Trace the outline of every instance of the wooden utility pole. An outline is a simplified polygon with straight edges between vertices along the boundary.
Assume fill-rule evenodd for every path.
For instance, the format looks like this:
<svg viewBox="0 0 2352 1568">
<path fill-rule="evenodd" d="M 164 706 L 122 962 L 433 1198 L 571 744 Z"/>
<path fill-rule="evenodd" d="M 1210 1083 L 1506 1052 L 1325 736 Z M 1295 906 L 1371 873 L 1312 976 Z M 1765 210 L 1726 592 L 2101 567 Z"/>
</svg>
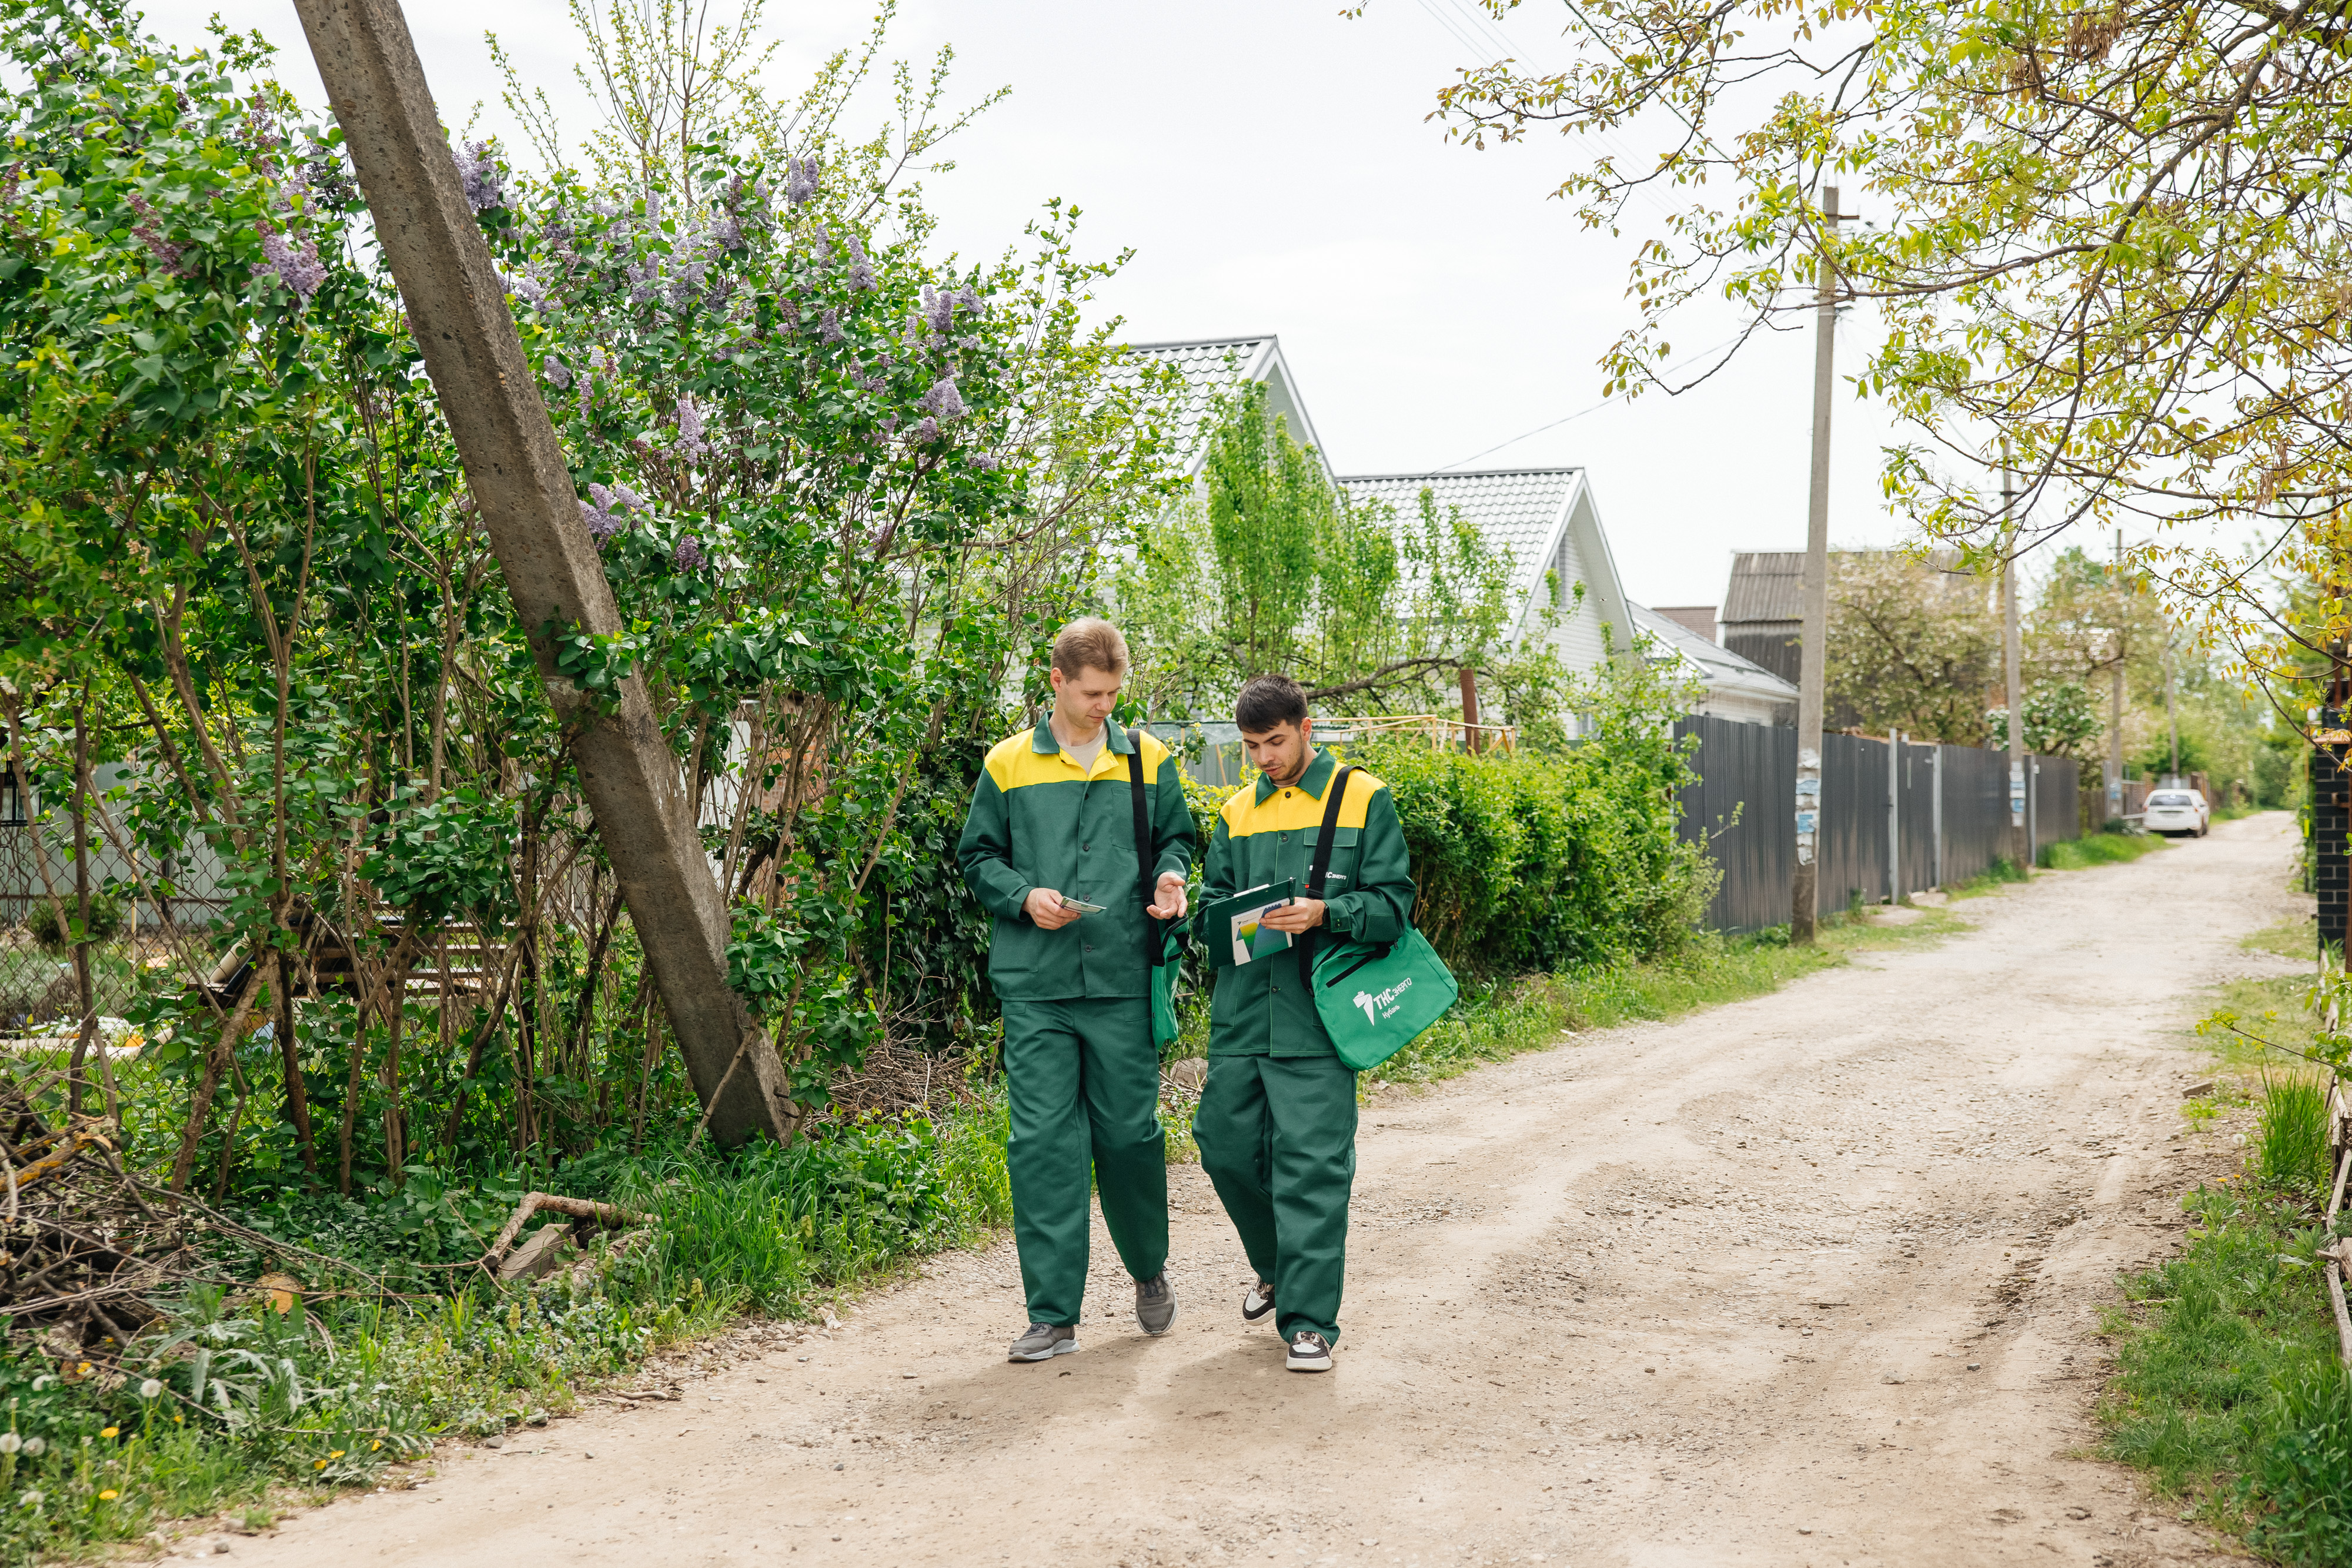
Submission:
<svg viewBox="0 0 2352 1568">
<path fill-rule="evenodd" d="M 2021 869 L 2032 863 L 2032 847 L 2026 837 L 2026 795 L 2027 764 L 2022 712 L 2021 646 L 2015 557 L 2019 532 L 2013 516 L 2013 477 L 2004 448 L 2002 476 L 2003 523 L 2008 547 L 2004 552 L 2000 587 L 2003 604 L 2008 753 L 2009 757 L 2011 862 Z"/>
<path fill-rule="evenodd" d="M 1482 749 L 1483 735 L 1479 722 L 1479 714 L 1475 671 L 1465 665 L 1459 670 L 1459 687 L 1461 695 L 1465 752 L 1475 754 Z"/>
<path fill-rule="evenodd" d="M 2127 653 L 2127 632 L 2121 594 L 2125 591 L 2123 535 L 2121 528 L 2116 530 L 2114 577 L 2117 592 L 2115 655 L 2111 674 L 2111 709 L 2106 770 L 2109 821 L 2122 817 L 2124 768 L 2121 723 L 2125 684 L 2124 662 Z"/>
<path fill-rule="evenodd" d="M 2180 781 L 2179 740 L 2175 695 L 2175 674 L 2173 643 L 2168 627 L 2163 651 L 2166 708 L 2169 736 L 2170 765 L 2168 781 L 2177 784 Z"/>
<path fill-rule="evenodd" d="M 771 1041 L 728 983 L 728 911 L 699 840 L 678 768 L 636 676 L 622 681 L 612 714 L 557 673 L 542 628 L 560 623 L 604 636 L 623 631 L 613 593 L 579 511 L 578 497 L 475 215 L 461 188 L 450 147 L 397 0 L 297 0 L 297 8 L 510 596 L 530 639 L 547 696 L 564 724 L 585 794 L 715 1142 L 734 1145 L 761 1132 L 788 1139 L 797 1122 L 784 1068 Z"/>
<path fill-rule="evenodd" d="M 1818 890 L 1817 850 L 1822 798 L 1821 760 L 1825 698 L 1830 451 L 1837 289 L 1831 252 L 1840 214 L 1838 188 L 1824 186 L 1816 256 L 1817 288 L 1816 340 L 1806 562 L 1803 584 L 1795 800 L 1796 856 L 1791 886 L 1791 941 L 1810 945 L 1815 938 Z"/>
</svg>

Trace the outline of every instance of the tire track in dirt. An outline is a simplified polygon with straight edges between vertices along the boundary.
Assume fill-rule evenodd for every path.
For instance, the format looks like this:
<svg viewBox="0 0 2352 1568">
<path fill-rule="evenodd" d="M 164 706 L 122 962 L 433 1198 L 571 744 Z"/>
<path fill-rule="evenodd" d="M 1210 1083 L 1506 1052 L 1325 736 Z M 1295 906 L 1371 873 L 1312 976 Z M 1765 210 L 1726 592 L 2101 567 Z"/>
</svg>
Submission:
<svg viewBox="0 0 2352 1568">
<path fill-rule="evenodd" d="M 1679 1023 L 1590 1033 L 1366 1114 L 1339 1369 L 1320 1379 L 1285 1375 L 1272 1332 L 1238 1322 L 1246 1264 L 1197 1168 L 1171 1171 L 1180 1323 L 1165 1340 L 1143 1339 L 1099 1224 L 1082 1354 L 1029 1367 L 1001 1360 L 1022 1313 L 1010 1245 L 937 1260 L 910 1282 L 870 1297 L 837 1333 L 758 1326 L 708 1352 L 677 1402 L 589 1413 L 491 1449 L 446 1450 L 429 1484 L 311 1511 L 235 1553 L 255 1564 L 359 1562 L 512 1568 L 512 1563 L 1126 1563 L 2081 1564 L 2087 1568 L 2220 1561 L 2123 1470 L 2070 1457 L 2094 1441 L 2087 1410 L 2106 1366 L 2093 1333 L 2116 1270 L 2159 1257 L 2179 1229 L 2178 1190 L 2235 1156 L 2181 1132 L 2179 1092 L 2201 1065 L 2180 1032 L 2198 988 L 2231 975 L 2284 971 L 2236 939 L 2292 912 L 2285 819 L 2273 814 L 2126 865 L 2058 875 L 1960 907 L 1976 928 L 1932 948 L 1883 954 Z"/>
</svg>

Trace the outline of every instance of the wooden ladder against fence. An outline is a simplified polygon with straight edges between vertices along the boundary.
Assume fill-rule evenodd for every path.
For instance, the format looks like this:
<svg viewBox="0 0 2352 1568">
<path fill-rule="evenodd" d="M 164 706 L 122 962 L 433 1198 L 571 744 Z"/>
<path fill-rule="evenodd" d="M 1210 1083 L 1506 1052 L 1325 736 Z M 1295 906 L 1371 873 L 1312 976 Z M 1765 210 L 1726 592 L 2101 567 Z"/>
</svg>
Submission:
<svg viewBox="0 0 2352 1568">
<path fill-rule="evenodd" d="M 404 977 L 404 994 L 413 998 L 439 998 L 446 985 L 450 996 L 487 996 L 498 990 L 506 958 L 506 948 L 485 936 L 472 922 L 455 922 L 422 934 Z M 361 979 L 349 936 L 335 924 L 304 911 L 298 911 L 292 922 L 302 945 L 291 955 L 294 976 L 291 988 L 297 999 L 315 999 L 331 991 L 356 992 Z M 234 1009 L 259 971 L 243 939 L 232 945 L 195 988 L 209 990 L 224 1010 Z M 400 914 L 379 910 L 374 918 L 386 941 L 398 941 L 404 924 Z"/>
</svg>

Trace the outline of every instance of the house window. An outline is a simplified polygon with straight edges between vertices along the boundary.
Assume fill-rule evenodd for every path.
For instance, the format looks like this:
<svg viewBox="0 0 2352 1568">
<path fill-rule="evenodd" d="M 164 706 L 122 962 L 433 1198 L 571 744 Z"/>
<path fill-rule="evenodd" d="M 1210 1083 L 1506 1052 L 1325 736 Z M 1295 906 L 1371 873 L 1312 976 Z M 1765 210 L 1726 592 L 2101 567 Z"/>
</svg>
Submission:
<svg viewBox="0 0 2352 1568">
<path fill-rule="evenodd" d="M 16 775 L 13 770 L 0 771 L 0 827 L 22 827 L 27 824 L 26 796 Z"/>
</svg>

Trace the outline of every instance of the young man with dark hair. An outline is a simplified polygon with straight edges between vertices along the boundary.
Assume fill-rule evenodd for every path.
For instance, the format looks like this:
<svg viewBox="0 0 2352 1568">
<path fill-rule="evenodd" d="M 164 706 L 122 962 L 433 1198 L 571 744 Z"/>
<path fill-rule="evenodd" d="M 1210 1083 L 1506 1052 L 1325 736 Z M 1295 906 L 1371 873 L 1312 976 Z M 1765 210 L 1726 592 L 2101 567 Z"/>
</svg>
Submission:
<svg viewBox="0 0 2352 1568">
<path fill-rule="evenodd" d="M 1254 1322 L 1275 1311 L 1290 1371 L 1328 1371 L 1339 1330 L 1357 1122 L 1354 1073 L 1339 1059 L 1304 982 L 1318 944 L 1332 937 L 1379 944 L 1402 935 L 1414 898 L 1407 852 L 1390 790 L 1367 771 L 1350 769 L 1339 798 L 1333 848 L 1322 889 L 1309 888 L 1310 865 L 1339 764 L 1330 753 L 1314 748 L 1306 694 L 1290 676 L 1255 676 L 1239 695 L 1234 719 L 1258 779 L 1228 800 L 1213 828 L 1202 896 L 1204 904 L 1292 877 L 1301 892 L 1296 902 L 1262 917 L 1262 925 L 1290 934 L 1299 948 L 1220 968 L 1213 1005 L 1208 1071 L 1194 1125 L 1201 1156 L 1258 1278 L 1243 1303 L 1244 1319 Z"/>
<path fill-rule="evenodd" d="M 1137 1319 L 1148 1334 L 1166 1333 L 1178 1308 L 1165 1272 L 1169 1232 L 1165 1154 L 1158 1116 L 1160 1078 L 1150 1003 L 1150 956 L 1161 943 L 1160 923 L 1182 917 L 1195 837 L 1176 761 L 1157 738 L 1108 723 L 1129 667 L 1128 649 L 1115 627 L 1091 616 L 1073 622 L 1055 639 L 1050 677 L 1055 698 L 1048 718 L 993 747 L 976 787 L 958 852 L 967 886 L 993 916 L 990 976 L 1001 1000 L 1011 1131 L 1007 1155 L 1029 1326 L 1011 1345 L 1010 1360 L 1034 1363 L 1075 1351 L 1088 1261 L 1091 1174 L 1111 1238 L 1136 1285 Z M 1144 856 L 1137 850 L 1138 781 L 1143 793 Z M 1140 867 L 1147 857 L 1153 888 L 1147 906 Z"/>
</svg>

